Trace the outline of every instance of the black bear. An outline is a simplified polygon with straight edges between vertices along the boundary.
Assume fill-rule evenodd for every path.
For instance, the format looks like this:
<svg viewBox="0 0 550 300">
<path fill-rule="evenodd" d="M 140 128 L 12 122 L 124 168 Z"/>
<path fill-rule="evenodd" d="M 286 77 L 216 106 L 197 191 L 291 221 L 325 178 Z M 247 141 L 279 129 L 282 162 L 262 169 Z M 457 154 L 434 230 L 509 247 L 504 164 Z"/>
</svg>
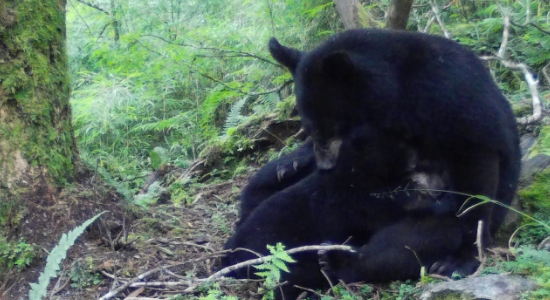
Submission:
<svg viewBox="0 0 550 300">
<path fill-rule="evenodd" d="M 236 225 L 238 226 L 243 223 L 254 209 L 263 201 L 267 199 L 274 194 L 285 189 L 301 180 L 312 173 L 316 167 L 313 155 L 313 144 L 310 138 L 306 142 L 297 149 L 289 153 L 283 155 L 279 158 L 269 162 L 258 171 L 255 175 L 250 178 L 249 182 L 244 188 L 241 196 L 240 213 L 240 218 Z"/>
<path fill-rule="evenodd" d="M 297 183 L 314 172 L 316 167 L 313 151 L 313 141 L 309 138 L 297 149 L 269 162 L 250 178 L 249 182 L 244 188 L 241 196 L 240 211 L 240 218 L 235 226 L 240 226 L 259 204 L 273 195 Z M 409 167 L 411 171 L 410 187 L 405 187 L 403 192 L 407 191 L 417 193 L 416 197 L 402 198 L 403 202 L 396 205 L 412 213 L 431 213 L 440 214 L 450 212 L 456 213 L 460 207 L 452 200 L 453 194 L 440 195 L 446 191 L 452 191 L 447 169 L 444 163 L 440 161 L 417 161 L 416 154 L 409 159 Z M 391 191 L 380 196 L 391 196 Z"/>
<path fill-rule="evenodd" d="M 483 195 L 509 205 L 514 196 L 520 168 L 519 138 L 514 115 L 508 102 L 493 81 L 489 73 L 474 53 L 454 41 L 441 37 L 412 32 L 371 29 L 356 29 L 335 35 L 309 53 L 283 46 L 274 38 L 269 41 L 269 51 L 277 61 L 290 69 L 294 79 L 298 110 L 303 125 L 313 138 L 316 162 L 319 169 L 332 169 L 338 160 L 340 145 L 347 132 L 363 124 L 369 124 L 387 136 L 410 143 L 418 152 L 420 161 L 444 161 L 448 168 L 450 181 L 457 191 L 473 195 Z M 476 252 L 474 245 L 478 220 L 483 220 L 485 229 L 482 241 L 486 247 L 505 216 L 506 208 L 487 204 L 470 211 L 460 219 L 464 236 L 461 254 L 457 257 L 471 263 Z M 457 207 L 461 206 L 466 197 L 455 197 Z"/>
<path fill-rule="evenodd" d="M 368 261 L 374 265 L 371 281 L 419 277 L 421 264 L 428 266 L 455 254 L 462 241 L 459 219 L 450 214 L 410 214 L 402 204 L 408 202 L 400 197 L 415 198 L 415 193 L 400 193 L 395 191 L 406 187 L 415 171 L 415 151 L 406 143 L 381 134 L 367 125 L 357 127 L 346 135 L 340 146 L 341 153 L 334 168 L 329 170 L 317 169 L 300 181 L 262 201 L 242 223 L 225 245 L 225 249 L 245 248 L 261 254 L 267 254 L 266 245 L 281 242 L 288 248 L 318 244 L 328 241 L 341 244 L 351 236 L 350 245 L 357 247 L 375 242 L 377 249 L 401 255 L 401 258 L 386 256 L 373 257 Z M 293 256 L 298 263 L 289 264 L 290 274 L 283 274 L 283 279 L 290 283 L 283 287 L 284 296 L 290 300 L 302 291 L 291 286 L 296 285 L 312 288 L 323 288 L 328 284 L 321 272 L 317 252 L 303 252 Z M 250 251 L 235 251 L 226 255 L 223 260 L 224 267 L 256 257 Z M 232 275 L 238 278 L 247 278 L 254 270 L 240 269 Z M 340 275 L 335 263 L 335 275 Z M 409 241 L 413 241 L 407 250 Z M 431 231 L 425 228 L 434 227 Z M 384 264 L 384 268 L 377 267 Z"/>
</svg>

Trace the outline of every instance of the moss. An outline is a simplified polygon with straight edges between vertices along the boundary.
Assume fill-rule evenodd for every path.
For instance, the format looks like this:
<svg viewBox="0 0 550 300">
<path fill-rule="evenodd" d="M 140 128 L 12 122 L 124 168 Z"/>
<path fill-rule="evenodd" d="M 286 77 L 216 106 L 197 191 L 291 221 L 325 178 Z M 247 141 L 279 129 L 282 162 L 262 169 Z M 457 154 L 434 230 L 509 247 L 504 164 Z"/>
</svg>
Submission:
<svg viewBox="0 0 550 300">
<path fill-rule="evenodd" d="M 0 190 L 0 198 L 5 199 L 2 201 L 0 201 L 0 226 L 7 235 L 9 233 L 6 229 L 16 228 L 19 224 L 24 215 L 24 208 L 20 203 L 17 198 L 5 197 Z M 0 232 L 0 236 L 4 233 Z"/>
<path fill-rule="evenodd" d="M 550 155 L 550 126 L 543 126 L 540 130 L 538 138 L 536 144 L 532 148 L 530 151 L 529 156 L 531 157 L 538 154 L 545 154 Z"/>
<path fill-rule="evenodd" d="M 550 199 L 550 170 L 547 169 L 543 171 L 536 175 L 533 183 L 528 187 L 518 192 L 518 193 L 521 198 L 521 202 L 524 208 L 528 211 L 532 213 L 534 212 L 541 213 L 545 215 L 550 215 L 550 201 L 547 200 Z"/>
<path fill-rule="evenodd" d="M 31 167 L 39 168 L 42 174 L 57 183 L 62 183 L 75 177 L 73 166 L 77 156 L 75 142 L 72 128 L 69 101 L 70 94 L 65 39 L 65 31 L 64 0 L 13 0 L 0 3 L 0 108 L 0 140 L 5 141 L 9 148 L 2 151 L 7 152 L 21 151 L 23 156 Z M 10 177 L 14 167 L 10 156 L 3 155 L 0 159 L 3 174 L 0 174 L 0 185 L 6 187 L 6 178 Z"/>
</svg>

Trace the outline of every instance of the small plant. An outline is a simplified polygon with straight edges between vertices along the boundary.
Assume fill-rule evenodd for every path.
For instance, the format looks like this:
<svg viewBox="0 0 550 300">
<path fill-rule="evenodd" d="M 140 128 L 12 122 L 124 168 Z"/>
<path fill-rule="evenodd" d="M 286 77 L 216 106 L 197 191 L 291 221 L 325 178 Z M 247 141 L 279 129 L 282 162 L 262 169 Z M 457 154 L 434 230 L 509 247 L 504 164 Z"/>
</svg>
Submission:
<svg viewBox="0 0 550 300">
<path fill-rule="evenodd" d="M 273 289 L 280 283 L 281 271 L 289 273 L 289 270 L 285 263 L 292 263 L 296 262 L 284 251 L 284 246 L 280 243 L 275 246 L 266 245 L 272 256 L 272 258 L 264 263 L 253 267 L 261 271 L 254 274 L 265 279 L 264 285 L 266 290 L 268 291 L 261 299 L 268 300 L 274 299 Z"/>
<path fill-rule="evenodd" d="M 32 244 L 28 244 L 22 239 L 20 239 L 19 242 L 8 242 L 4 236 L 0 236 L 0 270 L 9 270 L 15 267 L 20 271 L 31 264 L 35 257 L 35 248 Z"/>
<path fill-rule="evenodd" d="M 102 212 L 88 220 L 78 227 L 70 231 L 66 234 L 63 234 L 59 242 L 59 244 L 54 247 L 48 256 L 46 265 L 38 280 L 38 283 L 31 283 L 31 289 L 29 293 L 29 300 L 41 300 L 46 294 L 48 285 L 51 278 L 56 277 L 62 261 L 66 256 L 68 250 L 75 243 L 77 238 L 84 232 L 86 228 L 105 212 Z"/>
<path fill-rule="evenodd" d="M 72 281 L 71 286 L 75 288 L 79 288 L 79 289 L 99 284 L 103 280 L 103 276 L 97 272 L 93 272 L 94 267 L 92 262 L 88 261 L 84 263 L 75 263 L 72 268 L 69 276 Z"/>
</svg>

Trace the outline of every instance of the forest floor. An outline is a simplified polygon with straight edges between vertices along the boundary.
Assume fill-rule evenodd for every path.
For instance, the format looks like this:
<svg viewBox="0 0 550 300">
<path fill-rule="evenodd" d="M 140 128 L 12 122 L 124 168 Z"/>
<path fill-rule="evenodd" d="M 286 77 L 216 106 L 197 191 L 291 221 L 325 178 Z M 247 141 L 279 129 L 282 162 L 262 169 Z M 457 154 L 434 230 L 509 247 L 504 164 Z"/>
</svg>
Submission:
<svg viewBox="0 0 550 300">
<path fill-rule="evenodd" d="M 93 177 L 88 182 L 74 187 L 70 193 L 60 193 L 54 205 L 45 205 L 37 199 L 28 199 L 32 205 L 29 219 L 22 223 L 21 230 L 25 232 L 25 240 L 49 249 L 53 248 L 60 236 L 99 212 L 98 207 L 110 212 L 97 221 L 77 242 L 70 250 L 58 277 L 53 279 L 49 286 L 50 299 L 65 299 L 69 300 L 98 299 L 112 288 L 116 288 L 135 279 L 138 275 L 155 270 L 145 279 L 122 291 L 114 299 L 123 299 L 128 295 L 162 299 L 178 294 L 190 294 L 187 290 L 190 277 L 206 278 L 218 269 L 224 243 L 232 232 L 237 218 L 238 197 L 251 172 L 226 181 L 196 186 L 194 202 L 177 207 L 170 203 L 153 206 L 144 213 L 129 212 L 117 202 L 121 199 L 114 193 L 93 196 L 98 189 Z M 0 300 L 28 299 L 29 282 L 35 282 L 43 268 L 45 259 L 38 259 L 38 263 L 21 272 L 10 274 L 4 282 L 0 282 Z M 220 289 L 244 299 L 248 298 L 247 294 L 257 291 L 257 284 L 245 285 L 251 287 L 237 291 L 234 284 L 220 284 Z M 144 282 L 154 282 L 153 287 L 139 288 Z M 260 296 L 250 295 L 251 299 L 256 299 Z M 198 291 L 193 287 L 191 294 Z M 47 256 L 44 248 L 43 258 Z"/>
<path fill-rule="evenodd" d="M 69 300 L 98 299 L 113 289 L 126 285 L 113 299 L 124 299 L 129 296 L 151 299 L 167 299 L 178 294 L 185 295 L 206 295 L 205 291 L 212 288 L 212 283 L 192 283 L 191 278 L 204 279 L 220 269 L 220 259 L 224 243 L 233 232 L 238 213 L 238 201 L 242 188 L 262 164 L 253 159 L 245 173 L 226 180 L 211 178 L 204 182 L 183 185 L 191 199 L 177 205 L 168 197 L 162 198 L 144 210 L 131 205 L 126 205 L 121 197 L 95 173 L 83 169 L 76 183 L 60 191 L 55 190 L 43 182 L 34 186 L 32 193 L 21 199 L 28 208 L 13 235 L 23 237 L 26 243 L 35 245 L 39 249 L 33 264 L 21 271 L 13 271 L 8 274 L 0 274 L 0 300 L 28 299 L 29 283 L 36 282 L 40 272 L 44 269 L 45 259 L 63 234 L 77 227 L 91 217 L 103 211 L 109 211 L 90 226 L 70 249 L 57 277 L 52 280 L 48 289 L 50 298 Z M 250 137 L 259 144 L 254 151 L 262 156 L 270 149 L 280 149 L 285 145 L 282 141 L 299 131 L 299 122 L 267 120 L 259 128 L 247 128 Z M 242 299 L 259 299 L 258 289 L 261 283 L 251 281 L 243 283 L 234 280 L 219 282 L 216 288 L 228 295 L 235 295 Z M 145 279 L 135 280 L 139 275 L 145 273 Z M 181 173 L 186 170 L 174 170 Z"/>
</svg>

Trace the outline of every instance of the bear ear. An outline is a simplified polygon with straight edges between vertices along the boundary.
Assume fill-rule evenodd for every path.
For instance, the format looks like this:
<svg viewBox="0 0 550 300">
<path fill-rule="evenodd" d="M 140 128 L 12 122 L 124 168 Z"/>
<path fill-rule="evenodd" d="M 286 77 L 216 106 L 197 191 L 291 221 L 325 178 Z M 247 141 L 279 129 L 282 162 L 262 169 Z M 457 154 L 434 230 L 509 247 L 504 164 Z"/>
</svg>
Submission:
<svg viewBox="0 0 550 300">
<path fill-rule="evenodd" d="M 336 78 L 347 78 L 352 76 L 355 72 L 356 67 L 353 62 L 349 54 L 345 52 L 339 51 L 340 52 L 335 52 L 327 56 L 322 60 L 321 65 L 321 69 L 323 73 L 327 74 Z"/>
<path fill-rule="evenodd" d="M 291 48 L 283 46 L 274 38 L 271 38 L 268 44 L 269 51 L 274 59 L 289 69 L 293 73 L 294 73 L 302 55 L 301 51 Z"/>
</svg>

